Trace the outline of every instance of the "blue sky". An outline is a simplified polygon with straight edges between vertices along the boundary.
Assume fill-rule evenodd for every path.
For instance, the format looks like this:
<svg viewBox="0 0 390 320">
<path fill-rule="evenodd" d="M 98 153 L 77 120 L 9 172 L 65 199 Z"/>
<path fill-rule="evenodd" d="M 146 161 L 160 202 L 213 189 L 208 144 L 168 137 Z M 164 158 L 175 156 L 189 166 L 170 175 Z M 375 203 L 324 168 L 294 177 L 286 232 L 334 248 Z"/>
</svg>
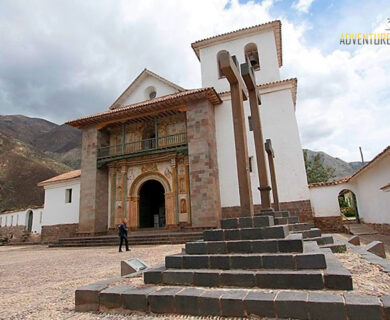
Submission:
<svg viewBox="0 0 390 320">
<path fill-rule="evenodd" d="M 390 0 L 366 1 L 282 0 L 247 1 L 205 0 L 145 0 L 141 1 L 125 0 L 86 0 L 82 1 L 72 0 L 2 0 L 0 4 L 0 114 L 21 114 L 44 118 L 59 123 L 84 115 L 105 110 L 145 67 L 186 88 L 200 87 L 200 65 L 190 46 L 191 42 L 221 33 L 277 19 L 282 20 L 283 59 L 282 78 L 298 77 L 298 93 L 296 114 L 303 147 L 323 151 L 343 159 L 351 161 L 359 159 L 358 147 L 362 145 L 366 159 L 370 159 L 390 144 L 390 46 L 339 46 L 341 32 L 383 32 L 386 27 L 385 20 L 390 17 Z"/>
</svg>

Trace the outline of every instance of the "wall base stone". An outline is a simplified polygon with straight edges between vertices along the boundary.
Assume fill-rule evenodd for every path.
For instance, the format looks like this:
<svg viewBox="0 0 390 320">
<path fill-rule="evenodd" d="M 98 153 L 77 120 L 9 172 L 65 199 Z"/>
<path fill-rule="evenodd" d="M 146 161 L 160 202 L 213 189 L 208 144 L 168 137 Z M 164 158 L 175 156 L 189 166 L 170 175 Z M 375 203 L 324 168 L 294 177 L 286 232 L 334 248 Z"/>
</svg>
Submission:
<svg viewBox="0 0 390 320">
<path fill-rule="evenodd" d="M 15 241 L 21 241 L 26 230 L 24 225 L 20 225 L 22 226 L 4 226 L 0 227 L 0 238 L 7 238 L 9 242 L 10 241 L 14 242 Z"/>
<path fill-rule="evenodd" d="M 313 215 L 310 200 L 300 200 L 302 201 L 280 202 L 280 210 L 285 211 L 289 211 L 292 216 L 297 216 L 300 218 L 300 222 L 314 222 Z M 240 215 L 240 206 L 236 206 L 232 207 L 222 207 L 222 218 L 226 218 L 237 217 Z M 261 209 L 261 205 L 255 205 L 254 208 L 255 212 L 259 212 Z"/>
<path fill-rule="evenodd" d="M 390 224 L 383 224 L 367 223 L 363 223 L 369 226 L 379 233 L 382 234 L 386 235 L 390 235 Z"/>
<path fill-rule="evenodd" d="M 319 228 L 323 232 L 343 232 L 343 224 L 341 218 L 341 216 L 332 216 L 328 217 L 314 217 L 314 221 L 315 227 Z"/>
<path fill-rule="evenodd" d="M 42 226 L 41 239 L 42 242 L 54 242 L 58 240 L 60 238 L 64 238 L 71 237 L 75 235 L 78 229 L 78 223 L 73 223 L 75 224 L 62 224 L 46 226 Z"/>
</svg>

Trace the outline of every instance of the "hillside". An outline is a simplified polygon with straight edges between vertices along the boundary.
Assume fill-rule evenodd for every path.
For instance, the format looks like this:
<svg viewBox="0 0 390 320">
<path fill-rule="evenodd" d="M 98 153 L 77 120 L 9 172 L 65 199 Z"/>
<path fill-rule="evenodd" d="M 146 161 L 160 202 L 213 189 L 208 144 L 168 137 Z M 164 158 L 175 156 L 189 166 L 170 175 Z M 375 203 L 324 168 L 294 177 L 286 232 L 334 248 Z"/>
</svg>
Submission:
<svg viewBox="0 0 390 320">
<path fill-rule="evenodd" d="M 0 212 L 5 210 L 21 208 L 33 205 L 43 205 L 44 193 L 42 187 L 37 187 L 37 183 L 41 181 L 70 170 L 71 168 L 50 158 L 30 145 L 16 139 L 5 133 L 0 131 Z"/>
<path fill-rule="evenodd" d="M 348 163 L 338 158 L 331 156 L 324 152 L 318 152 L 307 149 L 302 150 L 307 153 L 308 160 L 313 162 L 314 157 L 319 154 L 321 162 L 325 168 L 333 168 L 335 171 L 335 178 L 339 178 L 347 176 L 352 174 L 358 170 L 362 166 L 361 162 L 356 161 Z"/>
</svg>

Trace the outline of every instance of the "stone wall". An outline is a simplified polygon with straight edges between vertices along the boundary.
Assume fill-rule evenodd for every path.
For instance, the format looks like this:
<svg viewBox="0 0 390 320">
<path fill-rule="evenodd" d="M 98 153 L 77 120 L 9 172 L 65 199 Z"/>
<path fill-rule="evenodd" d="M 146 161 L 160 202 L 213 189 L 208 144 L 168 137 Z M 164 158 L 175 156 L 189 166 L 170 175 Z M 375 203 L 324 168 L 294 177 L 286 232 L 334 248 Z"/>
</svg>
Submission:
<svg viewBox="0 0 390 320">
<path fill-rule="evenodd" d="M 381 224 L 367 223 L 363 223 L 371 227 L 377 231 L 378 232 L 385 235 L 390 235 L 390 224 Z"/>
<path fill-rule="evenodd" d="M 196 227 L 213 226 L 217 226 L 221 217 L 221 210 L 218 169 L 216 139 L 214 107 L 207 99 L 202 101 L 187 105 L 187 130 L 189 169 L 191 196 L 191 210 L 192 226 Z"/>
<path fill-rule="evenodd" d="M 302 201 L 280 202 L 280 209 L 284 211 L 288 211 L 294 216 L 298 216 L 301 222 L 313 222 L 313 215 L 311 207 L 310 200 L 302 200 Z M 233 207 L 226 207 L 222 208 L 222 217 L 224 218 L 235 217 L 239 216 L 240 208 L 238 205 Z M 261 205 L 255 205 L 254 208 L 255 212 L 259 212 L 261 209 Z"/>
<path fill-rule="evenodd" d="M 41 237 L 41 241 L 45 243 L 50 242 L 54 242 L 58 240 L 60 238 L 66 238 L 74 236 L 76 234 L 78 227 L 78 223 L 73 223 L 75 224 L 62 224 L 46 226 L 42 226 Z"/>
<path fill-rule="evenodd" d="M 26 230 L 24 225 L 19 225 L 21 226 L 4 226 L 0 227 L 0 238 L 6 238 L 10 241 L 19 241 L 23 238 L 22 237 Z"/>
<path fill-rule="evenodd" d="M 340 214 L 339 216 L 323 217 L 314 217 L 314 221 L 315 227 L 319 228 L 323 232 L 343 232 L 343 225 Z"/>
</svg>

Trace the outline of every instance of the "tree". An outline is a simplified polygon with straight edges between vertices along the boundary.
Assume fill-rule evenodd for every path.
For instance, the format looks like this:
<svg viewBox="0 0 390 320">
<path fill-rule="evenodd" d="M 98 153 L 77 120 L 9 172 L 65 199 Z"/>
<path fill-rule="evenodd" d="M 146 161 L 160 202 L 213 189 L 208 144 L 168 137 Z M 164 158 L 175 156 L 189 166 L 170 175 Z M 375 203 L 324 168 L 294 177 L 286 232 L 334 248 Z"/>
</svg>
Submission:
<svg viewBox="0 0 390 320">
<path fill-rule="evenodd" d="M 320 154 L 316 154 L 313 159 L 314 160 L 309 160 L 306 151 L 304 151 L 304 159 L 307 176 L 308 183 L 326 182 L 335 177 L 335 172 L 334 168 L 330 168 L 330 167 L 325 168 L 322 163 L 321 160 Z"/>
</svg>

